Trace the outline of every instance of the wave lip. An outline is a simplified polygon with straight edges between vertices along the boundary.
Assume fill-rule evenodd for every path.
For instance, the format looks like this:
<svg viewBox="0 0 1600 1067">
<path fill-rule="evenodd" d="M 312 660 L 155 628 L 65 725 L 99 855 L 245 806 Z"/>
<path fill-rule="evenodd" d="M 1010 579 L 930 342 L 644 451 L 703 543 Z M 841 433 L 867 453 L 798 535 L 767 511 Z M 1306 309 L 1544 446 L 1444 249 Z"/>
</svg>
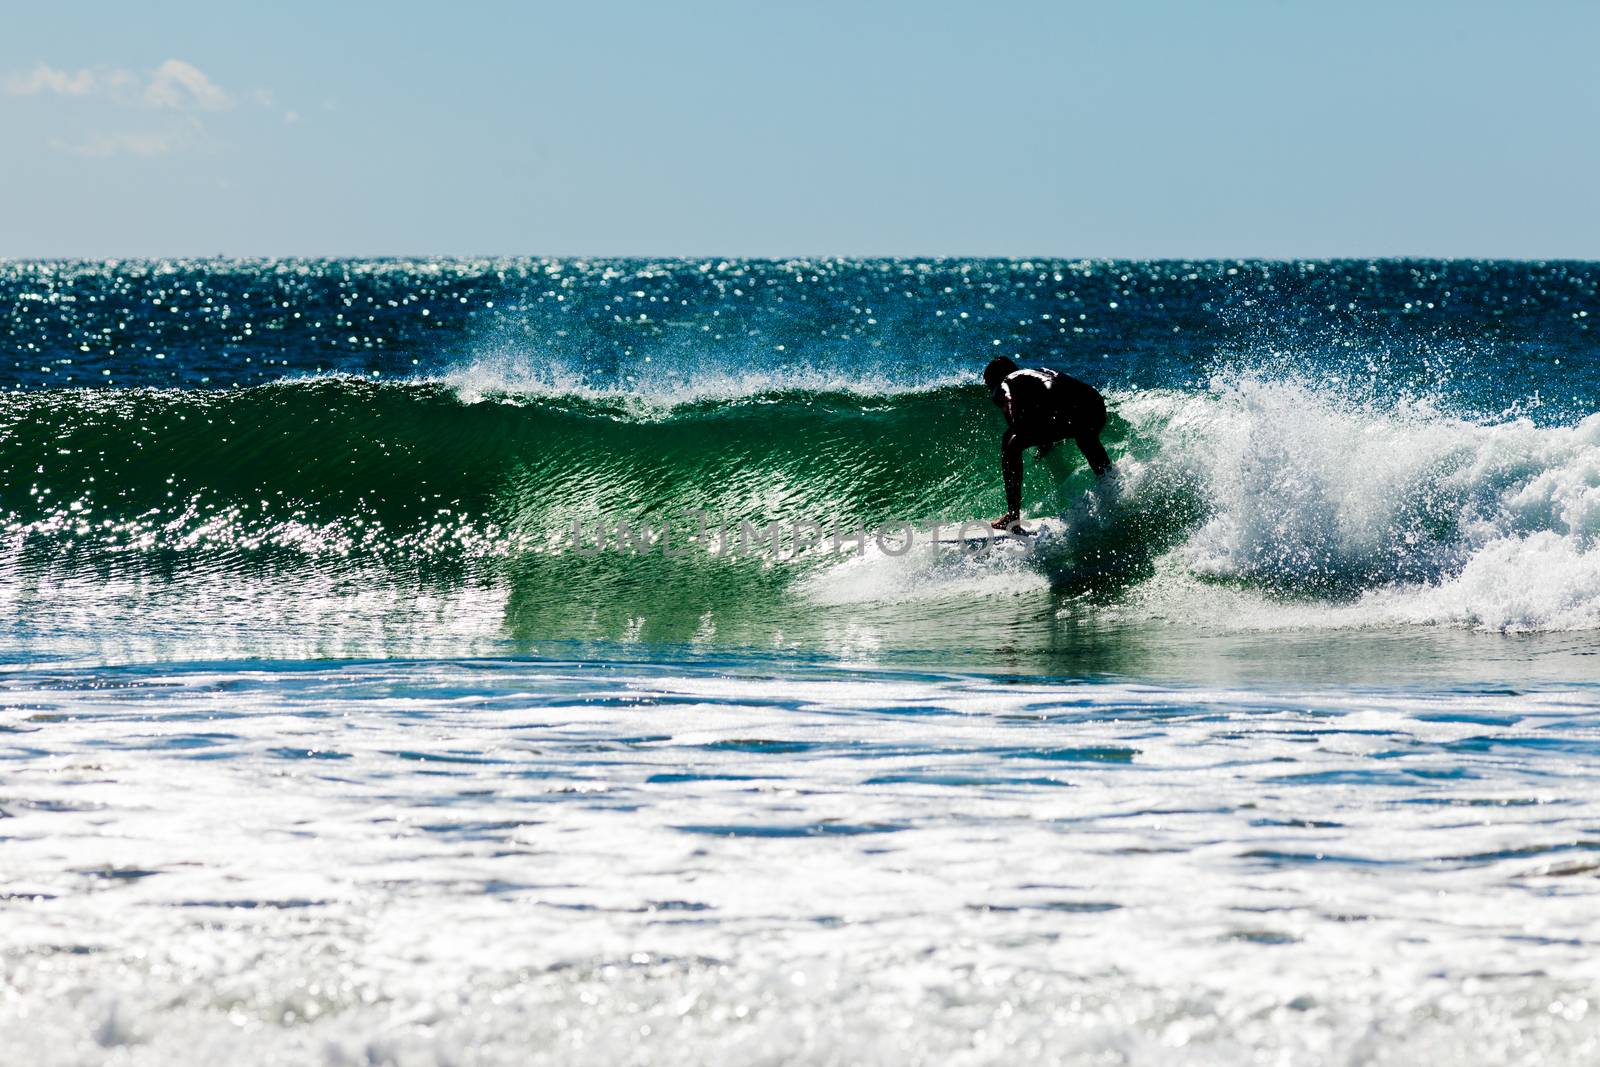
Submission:
<svg viewBox="0 0 1600 1067">
<path fill-rule="evenodd" d="M 619 378 L 597 380 L 582 372 L 513 354 L 496 354 L 469 361 L 428 379 L 450 388 L 465 404 L 491 401 L 526 403 L 547 400 L 577 400 L 621 405 L 630 412 L 661 417 L 685 406 L 767 400 L 788 396 L 823 395 L 881 401 L 904 395 L 973 386 L 972 376 L 932 375 L 900 377 L 885 373 L 848 372 L 802 364 L 773 369 L 765 367 L 695 368 L 694 374 L 654 366 L 647 360 Z"/>
</svg>

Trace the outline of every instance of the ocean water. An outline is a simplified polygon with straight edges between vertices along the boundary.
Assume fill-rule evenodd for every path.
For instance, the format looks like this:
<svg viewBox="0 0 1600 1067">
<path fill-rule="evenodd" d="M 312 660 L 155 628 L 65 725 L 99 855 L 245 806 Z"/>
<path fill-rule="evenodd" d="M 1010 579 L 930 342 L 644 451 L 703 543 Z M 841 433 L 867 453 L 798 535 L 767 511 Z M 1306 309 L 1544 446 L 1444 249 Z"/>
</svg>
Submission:
<svg viewBox="0 0 1600 1067">
<path fill-rule="evenodd" d="M 1040 1063 L 1592 1064 L 1600 1053 L 1600 264 L 1565 262 L 639 261 L 523 260 L 0 262 L 0 1001 L 0 1062 L 21 1064 Z M 1024 509 L 1040 536 L 972 551 L 937 540 L 1001 512 L 997 415 L 975 375 L 995 354 L 1066 369 L 1107 393 L 1115 476 L 1097 484 L 1069 444 L 1027 468 Z"/>
</svg>

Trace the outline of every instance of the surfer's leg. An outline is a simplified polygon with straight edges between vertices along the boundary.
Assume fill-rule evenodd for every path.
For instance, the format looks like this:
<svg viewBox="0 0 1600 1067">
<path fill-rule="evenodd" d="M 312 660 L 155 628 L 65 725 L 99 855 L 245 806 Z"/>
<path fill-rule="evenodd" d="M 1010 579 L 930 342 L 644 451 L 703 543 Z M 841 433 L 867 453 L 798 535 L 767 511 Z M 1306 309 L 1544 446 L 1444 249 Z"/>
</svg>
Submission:
<svg viewBox="0 0 1600 1067">
<path fill-rule="evenodd" d="M 1097 476 L 1102 477 L 1109 471 L 1111 464 L 1109 456 L 1101 443 L 1097 432 L 1089 432 L 1075 438 L 1075 442 Z"/>
<path fill-rule="evenodd" d="M 1094 406 L 1080 425 L 1080 431 L 1074 437 L 1075 442 L 1097 476 L 1102 477 L 1110 470 L 1111 461 L 1100 440 L 1100 433 L 1104 430 L 1108 418 L 1103 398 L 1096 392 Z"/>
</svg>

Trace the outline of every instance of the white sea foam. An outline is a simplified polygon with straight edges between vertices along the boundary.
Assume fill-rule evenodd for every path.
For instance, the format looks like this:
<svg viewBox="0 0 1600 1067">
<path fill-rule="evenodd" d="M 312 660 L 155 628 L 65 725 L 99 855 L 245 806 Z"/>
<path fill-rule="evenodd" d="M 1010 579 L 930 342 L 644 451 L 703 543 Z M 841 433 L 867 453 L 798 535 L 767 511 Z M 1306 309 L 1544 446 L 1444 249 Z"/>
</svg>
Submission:
<svg viewBox="0 0 1600 1067">
<path fill-rule="evenodd" d="M 1595 693 L 1579 686 L 1512 696 L 1172 687 L 862 672 L 491 661 L 17 671 L 0 674 L 6 848 L 0 855 L 0 1060 L 32 1067 L 258 1065 L 490 1067 L 532 1064 L 854 1063 L 1590 1064 L 1600 1043 L 1594 915 Z"/>
<path fill-rule="evenodd" d="M 1569 426 L 1538 426 L 1526 418 L 1483 422 L 1447 416 L 1417 404 L 1390 411 L 1348 404 L 1300 385 L 1246 380 L 1221 384 L 1204 395 L 1134 397 L 1122 408 L 1138 430 L 1152 434 L 1160 445 L 1153 463 L 1197 487 L 1207 517 L 1175 550 L 1175 559 L 1195 578 L 1249 583 L 1289 593 L 1326 595 L 1330 622 L 1349 623 L 1448 622 L 1494 629 L 1560 629 L 1600 626 L 1600 414 Z"/>
<path fill-rule="evenodd" d="M 1581 548 L 1581 539 L 1543 530 L 1529 535 L 1498 538 L 1475 553 L 1458 575 L 1436 584 L 1374 591 L 1364 598 L 1364 606 L 1379 616 L 1406 622 L 1450 622 L 1509 632 L 1600 628 L 1600 550 Z"/>
</svg>

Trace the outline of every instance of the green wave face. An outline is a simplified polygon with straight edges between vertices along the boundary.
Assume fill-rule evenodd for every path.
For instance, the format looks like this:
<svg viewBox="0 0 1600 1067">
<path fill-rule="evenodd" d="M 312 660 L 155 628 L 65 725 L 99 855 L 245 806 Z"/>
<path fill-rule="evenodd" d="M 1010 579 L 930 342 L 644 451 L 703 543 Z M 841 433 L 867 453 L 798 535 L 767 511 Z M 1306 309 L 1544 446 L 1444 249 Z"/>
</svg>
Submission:
<svg viewBox="0 0 1600 1067">
<path fill-rule="evenodd" d="M 949 387 L 879 396 L 791 390 L 654 408 L 612 397 L 501 395 L 469 403 L 443 384 L 321 379 L 215 393 L 148 390 L 11 394 L 0 403 L 0 502 L 11 530 L 37 558 L 224 553 L 241 567 L 281 552 L 406 564 L 490 556 L 548 545 L 573 523 L 657 522 L 699 511 L 713 524 L 815 523 L 847 529 L 903 521 L 976 518 L 999 509 L 998 418 L 977 388 Z M 1042 477 L 1033 488 L 1035 502 L 1048 499 L 1053 487 Z"/>
<path fill-rule="evenodd" d="M 794 554 L 793 523 L 847 532 L 901 522 L 979 519 L 1002 510 L 997 448 L 1002 422 L 979 387 L 950 386 L 886 394 L 791 389 L 663 406 L 607 395 L 502 393 L 469 401 L 445 383 L 374 383 L 351 379 L 311 379 L 227 392 L 148 390 L 17 393 L 0 398 L 0 497 L 10 549 L 2 564 L 13 576 L 154 576 L 176 589 L 203 583 L 300 604 L 295 586 L 312 578 L 343 597 L 353 590 L 422 590 L 473 582 L 499 591 L 502 633 L 521 642 L 561 639 L 812 645 L 843 620 L 905 625 L 895 607 L 818 607 L 797 584 L 809 573 L 838 564 L 859 542 Z M 696 531 L 703 515 L 709 529 L 697 552 L 633 551 L 615 539 L 615 523 L 671 525 L 675 537 Z M 1029 476 L 1030 505 L 1052 511 L 1057 487 L 1043 466 Z M 573 523 L 590 549 L 602 524 L 614 535 L 606 552 L 574 551 Z M 741 537 L 743 524 L 765 529 L 784 523 L 778 547 Z"/>
<path fill-rule="evenodd" d="M 812 523 L 854 530 L 899 521 L 976 518 L 999 510 L 998 417 L 979 388 L 949 387 L 887 395 L 791 390 L 662 406 L 611 396 L 499 394 L 469 402 L 445 384 L 313 379 L 227 392 L 159 390 L 41 392 L 0 397 L 0 498 L 9 549 L 0 564 L 11 577 L 47 582 L 80 574 L 100 581 L 90 613 L 105 611 L 105 578 L 159 579 L 168 590 L 191 590 L 220 619 L 264 598 L 290 627 L 320 597 L 351 597 L 388 589 L 402 601 L 465 583 L 494 588 L 501 633 L 523 643 L 559 639 L 812 645 L 837 618 L 867 619 L 868 608 L 819 609 L 795 585 L 806 573 L 839 562 L 837 553 L 791 554 L 792 537 L 743 554 L 740 525 Z M 673 522 L 675 533 L 699 524 L 729 526 L 734 552 L 719 552 L 714 532 L 693 552 L 573 551 L 569 532 L 576 521 L 589 545 L 601 525 Z M 1040 500 L 1053 493 L 1048 480 L 1035 475 Z M 347 620 L 367 610 L 345 603 Z"/>
</svg>

